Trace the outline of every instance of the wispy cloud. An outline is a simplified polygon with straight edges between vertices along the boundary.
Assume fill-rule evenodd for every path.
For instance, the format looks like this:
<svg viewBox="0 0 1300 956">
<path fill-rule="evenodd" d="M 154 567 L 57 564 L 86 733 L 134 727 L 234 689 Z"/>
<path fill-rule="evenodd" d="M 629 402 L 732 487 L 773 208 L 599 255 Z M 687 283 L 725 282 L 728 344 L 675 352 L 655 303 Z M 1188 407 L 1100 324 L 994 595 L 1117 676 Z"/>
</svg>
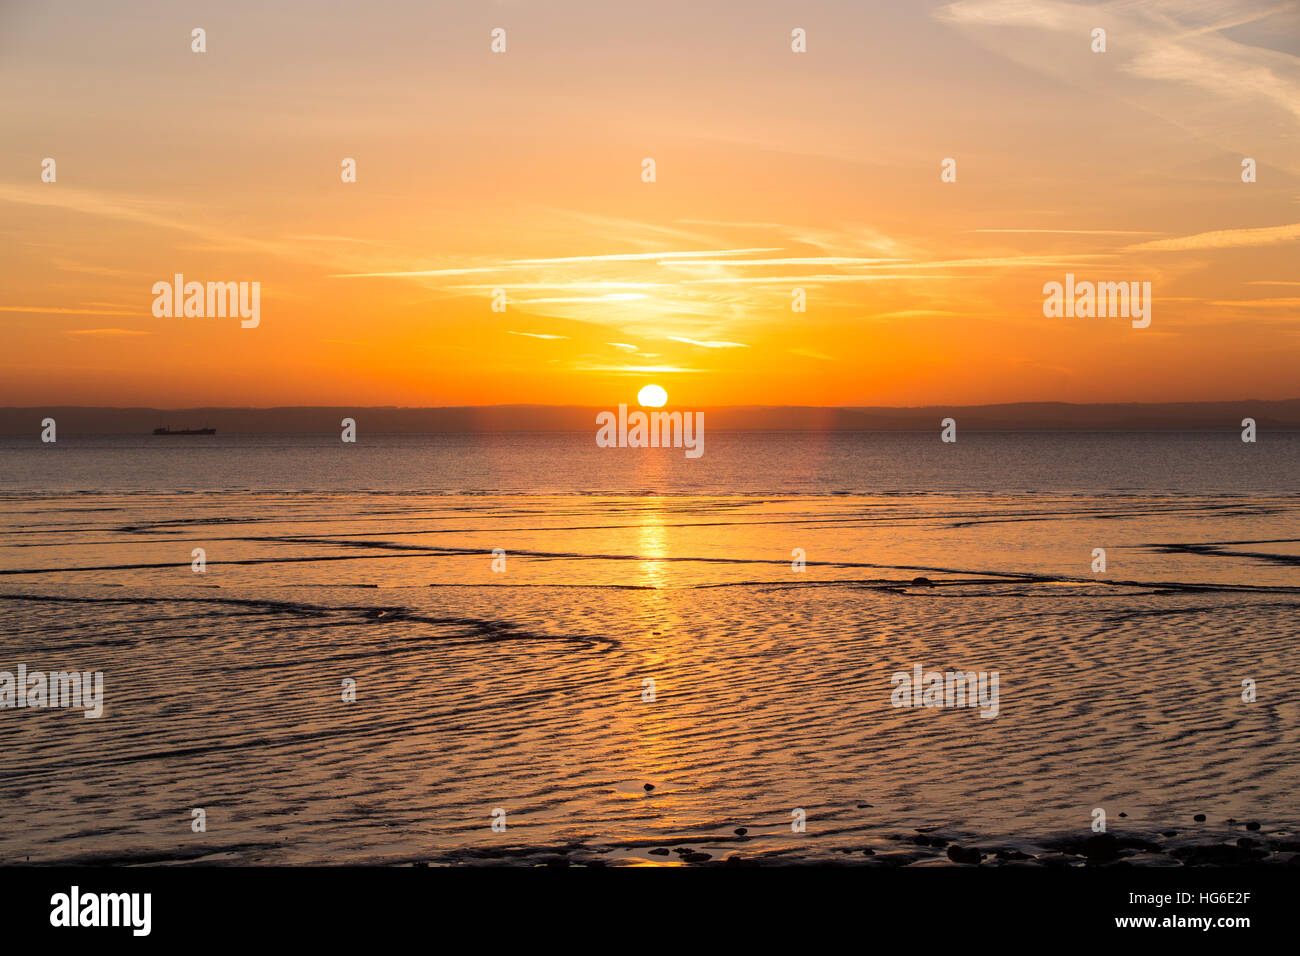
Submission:
<svg viewBox="0 0 1300 956">
<path fill-rule="evenodd" d="M 746 228 L 782 230 L 787 228 L 785 224 L 766 222 L 713 220 L 703 219 L 678 219 L 674 221 L 682 224 L 699 225 L 711 227 L 730 228 Z"/>
<path fill-rule="evenodd" d="M 713 259 L 694 261 L 672 262 L 662 261 L 657 264 L 676 268 L 709 267 L 717 266 L 742 267 L 800 265 L 829 266 L 851 266 L 901 262 L 906 260 L 894 258 L 871 258 L 836 256 L 819 256 L 815 257 L 798 257 L 755 259 Z"/>
<path fill-rule="evenodd" d="M 709 370 L 667 365 L 643 366 L 591 365 L 576 365 L 574 370 L 624 374 L 672 374 L 687 373 L 694 374 L 704 372 Z"/>
<path fill-rule="evenodd" d="M 91 215 L 135 222 L 161 228 L 176 229 L 191 232 L 200 232 L 181 214 L 184 208 L 178 204 L 118 197 L 98 192 L 60 184 L 55 188 L 49 186 L 0 183 L 0 202 L 5 202 L 59 208 Z"/>
<path fill-rule="evenodd" d="M 684 337 L 668 336 L 669 340 L 694 346 L 712 349 L 749 348 L 746 344 L 726 341 L 700 341 Z"/>
<path fill-rule="evenodd" d="M 408 278 L 454 276 L 481 273 L 493 273 L 502 271 L 505 267 L 501 264 L 491 266 L 465 267 L 456 267 L 420 270 L 407 270 L 355 273 L 340 273 L 332 274 L 329 278 Z"/>
<path fill-rule="evenodd" d="M 1198 4 L 1183 0 L 1145 0 L 1141 3 L 1072 3 L 1059 0 L 961 0 L 938 9 L 934 15 L 939 21 L 967 31 L 969 35 L 1017 63 L 1059 79 L 1061 83 L 1111 94 L 1224 148 L 1235 149 L 1243 130 L 1275 130 L 1266 137 L 1252 133 L 1253 149 L 1269 149 L 1277 163 L 1296 169 L 1295 151 L 1288 145 L 1300 119 L 1300 58 L 1288 52 L 1239 41 L 1240 34 L 1228 32 L 1245 24 L 1272 19 L 1280 36 L 1295 40 L 1295 3 L 1262 5 L 1231 0 Z M 1080 72 L 1075 58 L 1064 54 L 1060 42 L 1026 40 L 1025 29 L 1075 38 L 1069 42 L 1085 42 L 1095 26 L 1106 28 L 1111 41 L 1106 56 L 1113 68 Z M 1133 78 L 1152 82 L 1144 89 L 1136 89 Z"/>
<path fill-rule="evenodd" d="M 1061 229 L 1039 228 L 982 228 L 968 231 L 975 233 L 1048 234 L 1082 235 L 1157 235 L 1160 233 L 1151 231 L 1092 229 Z"/>
<path fill-rule="evenodd" d="M 666 287 L 664 283 L 646 282 L 594 281 L 558 281 L 550 282 L 541 281 L 537 282 L 511 282 L 506 286 L 512 291 L 524 289 L 561 291 L 565 290 L 598 292 L 604 289 L 653 289 Z M 445 287 L 453 290 L 483 291 L 495 289 L 501 286 L 492 284 L 458 284 Z"/>
<path fill-rule="evenodd" d="M 876 313 L 870 316 L 872 318 L 907 318 L 941 316 L 950 316 L 960 314 L 955 312 L 944 310 L 913 309 L 890 312 Z"/>
<path fill-rule="evenodd" d="M 145 314 L 143 310 L 129 311 L 100 308 L 84 309 L 53 307 L 27 306 L 0 306 L 0 312 L 32 313 L 41 314 L 94 315 L 115 315 L 141 317 Z"/>
<path fill-rule="evenodd" d="M 4 183 L 0 183 L 0 202 L 57 208 L 73 212 L 143 225 L 158 229 L 174 230 L 200 238 L 217 248 L 230 248 L 315 262 L 315 257 L 302 254 L 301 248 L 290 243 L 253 239 L 211 226 L 212 217 L 187 204 L 126 197 L 59 184 L 58 187 Z"/>
<path fill-rule="evenodd" d="M 65 271 L 105 277 L 120 277 L 129 274 L 123 270 L 92 264 L 79 262 L 61 258 L 55 258 L 51 261 L 56 267 Z"/>
<path fill-rule="evenodd" d="M 910 274 L 837 274 L 833 273 L 773 276 L 734 276 L 683 280 L 684 285 L 774 285 L 787 286 L 793 284 L 851 283 L 906 280 L 919 281 L 928 281 L 936 279 L 959 280 L 982 278 L 977 275 L 940 275 L 918 272 Z"/>
<path fill-rule="evenodd" d="M 714 250 L 666 251 L 604 254 L 509 260 L 489 265 L 440 267 L 428 269 L 334 274 L 331 278 L 374 278 L 378 277 L 407 278 L 434 277 L 503 272 L 514 270 L 573 265 L 666 260 L 689 260 L 695 258 L 708 258 L 726 255 L 743 255 L 782 251 L 778 247 Z"/>
<path fill-rule="evenodd" d="M 790 354 L 825 361 L 837 361 L 833 357 L 822 352 L 811 349 L 801 348 L 788 350 Z"/>
<path fill-rule="evenodd" d="M 1300 297 L 1274 298 L 1250 300 L 1224 300 L 1210 301 L 1212 305 L 1248 308 L 1295 308 L 1300 307 Z"/>
<path fill-rule="evenodd" d="M 1129 246 L 1131 251 L 1170 251 L 1229 248 L 1271 245 L 1300 238 L 1300 223 L 1268 227 L 1228 229 L 1200 233 L 1188 236 L 1157 240 Z"/>
<path fill-rule="evenodd" d="M 286 236 L 286 238 L 297 241 L 345 243 L 372 245 L 383 245 L 376 240 L 354 237 L 330 235 L 299 234 Z"/>
<path fill-rule="evenodd" d="M 642 293 L 611 293 L 606 295 L 573 297 L 548 297 L 517 300 L 518 304 L 565 304 L 623 302 L 637 301 L 647 297 Z"/>
<path fill-rule="evenodd" d="M 516 266 L 555 265 L 560 264 L 679 259 L 708 258 L 723 255 L 746 255 L 782 251 L 779 247 L 708 250 L 604 254 L 534 259 L 511 260 L 507 265 Z"/>
</svg>

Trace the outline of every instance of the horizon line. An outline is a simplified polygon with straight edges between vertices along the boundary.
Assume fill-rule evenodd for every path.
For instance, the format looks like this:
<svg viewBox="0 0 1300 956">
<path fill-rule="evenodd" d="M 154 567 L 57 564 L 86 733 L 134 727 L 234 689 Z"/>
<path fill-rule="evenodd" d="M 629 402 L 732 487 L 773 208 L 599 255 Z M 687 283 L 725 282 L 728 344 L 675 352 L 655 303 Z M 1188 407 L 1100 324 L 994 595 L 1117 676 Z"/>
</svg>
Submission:
<svg viewBox="0 0 1300 956">
<path fill-rule="evenodd" d="M 1123 401 L 1073 402 L 1057 400 L 1027 400 L 960 404 L 939 402 L 915 405 L 808 405 L 784 403 L 720 405 L 668 405 L 650 410 L 714 409 L 719 410 L 788 409 L 818 411 L 887 410 L 892 411 L 916 411 L 940 408 L 1002 408 L 1020 406 L 1062 406 L 1076 408 L 1091 408 L 1120 406 L 1143 407 L 1160 407 L 1194 405 L 1276 404 L 1300 402 L 1300 395 L 1277 399 L 1249 397 L 1229 399 L 1199 399 L 1154 402 L 1146 401 Z M 142 405 L 62 404 L 0 405 L 0 411 L 26 411 L 48 409 L 90 409 L 108 411 L 150 411 L 173 412 L 198 410 L 257 411 L 328 409 L 372 409 L 426 411 L 476 409 L 605 409 L 608 405 L 573 403 L 516 403 L 421 405 L 330 403 L 287 405 L 245 405 L 199 404 L 170 406 Z M 632 401 L 613 403 L 632 406 Z"/>
</svg>

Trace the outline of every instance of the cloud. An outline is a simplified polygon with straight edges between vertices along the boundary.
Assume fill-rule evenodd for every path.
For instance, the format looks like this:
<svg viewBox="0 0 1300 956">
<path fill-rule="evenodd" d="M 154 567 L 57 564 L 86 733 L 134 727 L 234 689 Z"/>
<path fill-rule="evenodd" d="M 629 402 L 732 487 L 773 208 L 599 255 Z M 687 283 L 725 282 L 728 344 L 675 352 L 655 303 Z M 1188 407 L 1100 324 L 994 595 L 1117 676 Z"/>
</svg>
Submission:
<svg viewBox="0 0 1300 956">
<path fill-rule="evenodd" d="M 587 264 L 592 265 L 636 261 L 685 260 L 726 255 L 744 255 L 782 251 L 779 247 L 713 250 L 669 251 L 606 254 L 511 260 L 489 265 L 444 267 L 431 269 L 335 274 L 333 278 L 387 277 L 406 278 L 432 277 L 504 272 L 522 269 L 535 269 L 539 267 L 564 266 Z"/>
<path fill-rule="evenodd" d="M 552 290 L 598 291 L 602 289 L 624 288 L 629 289 L 650 289 L 664 287 L 664 283 L 601 281 L 579 281 L 575 282 L 509 282 L 506 287 L 511 291 L 523 289 Z M 491 290 L 501 286 L 489 284 L 459 284 L 445 287 L 457 290 Z"/>
<path fill-rule="evenodd" d="M 52 261 L 56 267 L 65 271 L 81 273 L 106 277 L 119 277 L 129 275 L 126 271 L 118 269 L 75 261 L 56 257 Z"/>
<path fill-rule="evenodd" d="M 656 373 L 660 374 L 697 373 L 709 371 L 705 369 L 697 369 L 674 366 L 623 366 L 601 365 L 574 366 L 577 371 L 586 371 L 625 374 L 637 374 Z"/>
<path fill-rule="evenodd" d="M 144 314 L 142 310 L 119 310 L 99 308 L 91 309 L 77 309 L 54 307 L 15 306 L 0 306 L 0 312 L 81 315 L 114 315 L 140 317 Z"/>
<path fill-rule="evenodd" d="M 571 297 L 549 297 L 517 300 L 518 304 L 562 304 L 585 303 L 620 302 L 636 301 L 646 298 L 643 293 L 610 293 L 597 296 Z"/>
<path fill-rule="evenodd" d="M 512 266 L 565 264 L 670 259 L 686 259 L 712 257 L 722 255 L 743 255 L 782 251 L 778 246 L 774 248 L 749 248 L 717 250 L 626 253 L 532 259 L 512 260 L 506 264 Z"/>
<path fill-rule="evenodd" d="M 936 13 L 937 18 L 951 22 L 989 26 L 1014 26 L 1033 27 L 1050 30 L 1066 30 L 1075 22 L 1075 12 L 1072 4 L 1041 2 L 1030 0 L 965 0 L 943 8 Z"/>
<path fill-rule="evenodd" d="M 869 318 L 906 318 L 936 316 L 951 316 L 961 314 L 955 312 L 943 310 L 915 309 L 872 314 Z"/>
<path fill-rule="evenodd" d="M 194 233 L 202 231 L 190 224 L 179 206 L 160 203 L 110 197 L 103 194 L 60 184 L 55 188 L 30 185 L 0 184 L 0 201 L 22 204 L 60 208 L 87 214 L 135 222 L 156 227 L 176 229 Z"/>
<path fill-rule="evenodd" d="M 1057 234 L 1082 235 L 1156 235 L 1160 233 L 1149 231 L 1088 229 L 1056 229 L 1034 228 L 983 228 L 969 231 L 976 233 Z"/>
<path fill-rule="evenodd" d="M 678 219 L 674 221 L 683 224 L 728 228 L 749 228 L 783 230 L 788 227 L 784 224 L 766 222 L 713 220 L 701 219 Z"/>
<path fill-rule="evenodd" d="M 1100 92 L 1162 118 L 1168 123 L 1235 154 L 1244 140 L 1260 155 L 1272 155 L 1276 164 L 1296 170 L 1295 152 L 1290 143 L 1300 122 L 1300 59 L 1294 53 L 1298 37 L 1294 3 L 1264 5 L 1236 0 L 1218 0 L 1214 3 L 1183 0 L 1146 0 L 1140 3 L 1068 3 L 1057 0 L 961 0 L 936 10 L 935 19 L 968 33 L 971 38 L 1015 62 L 1096 97 Z M 1105 28 L 1108 36 L 1107 64 L 1099 70 L 1080 70 L 1078 57 L 1096 26 Z M 1267 47 L 1240 39 L 1268 31 L 1276 38 Z M 1248 33 L 1233 29 L 1267 19 L 1268 24 Z M 1026 30 L 1051 36 L 1026 36 Z"/>
<path fill-rule="evenodd" d="M 0 202 L 59 208 L 74 212 L 140 224 L 154 228 L 171 229 L 200 238 L 216 245 L 313 262 L 314 258 L 301 255 L 301 251 L 283 243 L 253 239 L 209 227 L 210 216 L 195 213 L 193 209 L 180 204 L 118 197 L 103 193 L 59 184 L 56 189 L 47 184 L 41 186 L 0 183 Z"/>
<path fill-rule="evenodd" d="M 560 340 L 570 338 L 567 336 L 548 334 L 536 333 L 507 330 L 507 334 L 529 337 L 546 340 Z"/>
<path fill-rule="evenodd" d="M 343 236 L 327 235 L 302 234 L 285 236 L 289 240 L 303 241 L 332 242 L 372 245 L 381 245 L 375 240 L 362 238 Z"/>
<path fill-rule="evenodd" d="M 424 270 L 410 270 L 360 273 L 339 273 L 329 276 L 333 278 L 365 278 L 394 277 L 401 278 L 447 276 L 465 275 L 479 273 L 492 273 L 502 271 L 503 266 L 483 266 L 481 267 L 460 267 Z"/>
<path fill-rule="evenodd" d="M 855 282 L 917 280 L 923 281 L 938 279 L 951 280 L 985 278 L 981 275 L 965 275 L 914 273 L 912 274 L 816 274 L 776 276 L 732 276 L 723 278 L 689 279 L 683 280 L 683 285 L 705 285 L 710 284 L 733 285 L 783 285 L 798 284 L 809 285 L 839 282 Z"/>
<path fill-rule="evenodd" d="M 1212 231 L 1181 237 L 1151 241 L 1130 246 L 1129 251 L 1172 251 L 1248 247 L 1270 245 L 1300 238 L 1300 223 L 1286 225 L 1256 228 L 1244 228 Z"/>
<path fill-rule="evenodd" d="M 1289 298 L 1278 298 L 1251 300 L 1222 300 L 1210 301 L 1212 305 L 1248 308 L 1295 308 L 1300 307 L 1300 298 L 1293 297 Z"/>
<path fill-rule="evenodd" d="M 746 344 L 723 341 L 699 341 L 684 337 L 670 336 L 668 338 L 672 341 L 710 349 L 737 348 L 749 348 Z"/>
<path fill-rule="evenodd" d="M 728 260 L 701 260 L 678 262 L 661 262 L 657 264 L 679 268 L 705 266 L 761 266 L 794 265 L 842 266 L 903 262 L 907 260 L 892 258 L 870 258 L 835 256 L 820 256 L 818 257 L 800 257 Z"/>
</svg>

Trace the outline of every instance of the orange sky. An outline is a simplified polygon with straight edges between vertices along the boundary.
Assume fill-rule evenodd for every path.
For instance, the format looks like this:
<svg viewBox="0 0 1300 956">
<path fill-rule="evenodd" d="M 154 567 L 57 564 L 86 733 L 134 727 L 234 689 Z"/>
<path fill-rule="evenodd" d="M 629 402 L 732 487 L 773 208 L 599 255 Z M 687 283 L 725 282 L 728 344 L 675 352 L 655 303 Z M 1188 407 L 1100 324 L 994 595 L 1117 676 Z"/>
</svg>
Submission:
<svg viewBox="0 0 1300 956">
<path fill-rule="evenodd" d="M 413 2 L 312 13 L 313 5 L 17 3 L 0 8 L 0 114 L 0 327 L 4 329 L 0 405 L 618 404 L 651 380 L 665 386 L 674 405 L 819 404 L 893 405 L 1048 400 L 1111 402 L 1293 397 L 1298 394 L 1300 17 L 1296 3 L 1215 3 L 1212 13 L 1172 1 L 1109 7 L 990 0 L 874 6 L 840 3 L 705 10 L 697 3 L 492 5 L 460 10 Z M 1081 280 L 1152 283 L 1152 326 L 1135 330 L 1125 318 L 1044 319 L 1042 286 L 1072 272 Z M 151 287 L 179 272 L 193 280 L 261 282 L 261 326 L 242 330 L 237 319 L 153 317 Z M 1089 51 L 1092 27 L 1108 29 L 1108 52 Z M 489 31 L 507 28 L 507 53 L 490 53 Z M 807 29 L 808 53 L 790 52 L 791 28 Z M 1244 156 L 1258 160 L 1258 183 L 1240 182 Z M 207 53 L 190 52 L 192 27 L 207 29 Z M 358 182 L 340 182 L 342 158 L 357 159 Z M 957 159 L 957 183 L 939 182 L 944 157 Z M 57 160 L 57 182 L 40 181 L 42 158 Z M 642 158 L 656 159 L 657 182 L 641 182 Z M 790 311 L 793 288 L 807 290 L 807 312 Z M 492 289 L 506 289 L 507 311 L 491 311 Z"/>
</svg>

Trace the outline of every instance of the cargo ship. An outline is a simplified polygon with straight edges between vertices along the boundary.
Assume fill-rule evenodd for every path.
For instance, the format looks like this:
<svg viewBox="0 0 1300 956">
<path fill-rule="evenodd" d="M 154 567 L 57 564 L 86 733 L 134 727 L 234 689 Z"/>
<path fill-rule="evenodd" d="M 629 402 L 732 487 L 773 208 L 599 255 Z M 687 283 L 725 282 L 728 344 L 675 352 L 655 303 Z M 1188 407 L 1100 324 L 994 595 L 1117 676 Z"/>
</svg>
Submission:
<svg viewBox="0 0 1300 956">
<path fill-rule="evenodd" d="M 153 435 L 214 435 L 217 431 L 213 428 L 187 429 L 173 429 L 164 426 L 153 429 Z"/>
</svg>

